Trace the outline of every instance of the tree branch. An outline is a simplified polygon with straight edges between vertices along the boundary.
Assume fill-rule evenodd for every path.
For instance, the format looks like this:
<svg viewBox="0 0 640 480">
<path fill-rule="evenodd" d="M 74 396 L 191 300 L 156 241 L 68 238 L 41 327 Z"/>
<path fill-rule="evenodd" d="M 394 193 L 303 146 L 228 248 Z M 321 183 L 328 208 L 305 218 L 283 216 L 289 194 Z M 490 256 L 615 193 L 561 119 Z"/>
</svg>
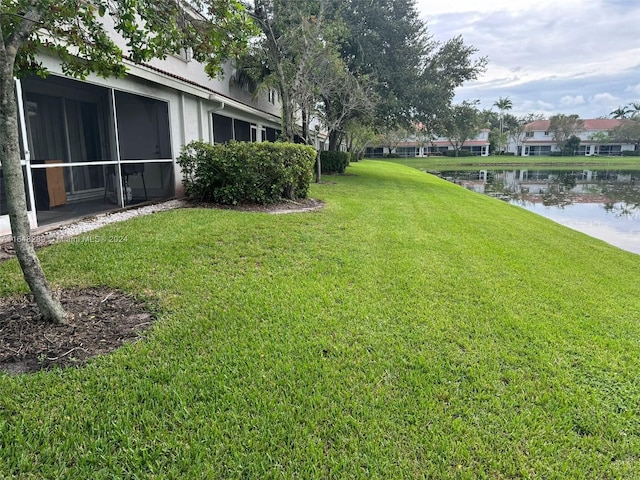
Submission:
<svg viewBox="0 0 640 480">
<path fill-rule="evenodd" d="M 42 14 L 37 10 L 36 1 L 32 0 L 29 4 L 29 8 L 23 16 L 17 15 L 21 20 L 19 24 L 14 31 L 10 34 L 5 43 L 6 52 L 14 57 L 31 34 L 41 23 Z"/>
</svg>

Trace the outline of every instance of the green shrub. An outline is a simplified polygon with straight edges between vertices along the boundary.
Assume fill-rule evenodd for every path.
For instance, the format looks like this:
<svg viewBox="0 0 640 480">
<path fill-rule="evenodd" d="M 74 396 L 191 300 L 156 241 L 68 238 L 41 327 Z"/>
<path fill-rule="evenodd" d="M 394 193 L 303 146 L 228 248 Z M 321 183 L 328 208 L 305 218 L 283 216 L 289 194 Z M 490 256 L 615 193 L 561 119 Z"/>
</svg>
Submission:
<svg viewBox="0 0 640 480">
<path fill-rule="evenodd" d="M 465 157 L 474 156 L 474 155 L 471 151 L 467 150 L 459 150 L 457 156 L 455 150 L 448 150 L 445 152 L 447 157 Z"/>
<path fill-rule="evenodd" d="M 312 169 L 316 155 L 315 150 L 309 146 L 286 143 L 257 143 L 235 142 L 213 145 L 200 141 L 194 141 L 184 146 L 177 162 L 182 170 L 186 196 L 194 199 L 225 204 L 253 203 L 262 204 L 275 203 L 283 199 L 305 198 L 313 175 Z"/>
<path fill-rule="evenodd" d="M 640 151 L 622 151 L 621 154 L 626 157 L 629 156 L 640 156 Z"/>
<path fill-rule="evenodd" d="M 320 151 L 321 171 L 324 174 L 336 173 L 343 174 L 350 161 L 350 153 L 346 152 L 330 151 Z"/>
</svg>

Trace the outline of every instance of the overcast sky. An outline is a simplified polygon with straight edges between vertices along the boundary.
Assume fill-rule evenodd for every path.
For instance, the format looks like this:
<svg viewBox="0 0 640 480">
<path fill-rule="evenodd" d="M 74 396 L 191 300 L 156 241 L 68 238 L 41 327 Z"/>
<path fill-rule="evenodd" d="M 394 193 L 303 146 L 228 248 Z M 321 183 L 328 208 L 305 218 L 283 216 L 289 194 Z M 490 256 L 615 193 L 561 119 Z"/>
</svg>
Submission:
<svg viewBox="0 0 640 480">
<path fill-rule="evenodd" d="M 476 81 L 468 83 L 457 91 L 456 101 L 480 99 L 482 108 L 490 108 L 499 97 L 509 97 L 513 103 L 512 114 L 542 113 L 548 116 L 556 113 L 577 114 L 586 119 L 607 116 L 613 110 L 634 101 L 640 101 L 640 0 L 493 0 L 482 2 L 475 0 L 416 0 L 418 11 L 427 22 L 429 30 L 436 40 L 443 41 L 461 34 L 466 43 L 478 48 L 480 56 L 487 56 L 489 60 L 487 71 Z"/>
</svg>

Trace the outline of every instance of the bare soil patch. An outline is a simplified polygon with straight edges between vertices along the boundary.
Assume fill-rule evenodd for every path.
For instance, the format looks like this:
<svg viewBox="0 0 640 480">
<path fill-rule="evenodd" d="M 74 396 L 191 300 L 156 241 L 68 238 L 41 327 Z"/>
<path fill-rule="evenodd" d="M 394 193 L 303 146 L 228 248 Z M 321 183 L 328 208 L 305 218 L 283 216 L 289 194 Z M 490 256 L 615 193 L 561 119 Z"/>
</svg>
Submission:
<svg viewBox="0 0 640 480">
<path fill-rule="evenodd" d="M 60 300 L 69 317 L 69 325 L 56 325 L 40 320 L 37 308 L 31 295 L 25 295 L 0 299 L 0 371 L 16 374 L 30 373 L 56 366 L 62 367 L 79 366 L 85 363 L 89 358 L 114 351 L 125 343 L 139 340 L 144 330 L 150 327 L 155 319 L 144 303 L 123 292 L 103 287 L 63 291 Z"/>
</svg>

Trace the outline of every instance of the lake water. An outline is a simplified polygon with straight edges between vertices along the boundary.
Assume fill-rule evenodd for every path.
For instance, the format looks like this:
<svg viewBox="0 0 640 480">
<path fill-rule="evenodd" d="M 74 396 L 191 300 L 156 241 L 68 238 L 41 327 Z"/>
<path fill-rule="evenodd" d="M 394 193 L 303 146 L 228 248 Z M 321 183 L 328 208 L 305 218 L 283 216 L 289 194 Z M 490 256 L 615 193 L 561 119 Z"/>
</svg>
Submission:
<svg viewBox="0 0 640 480">
<path fill-rule="evenodd" d="M 640 171 L 602 170 L 482 170 L 478 171 L 439 171 L 440 176 L 476 192 L 496 197 L 584 233 L 636 254 L 640 254 Z"/>
</svg>

